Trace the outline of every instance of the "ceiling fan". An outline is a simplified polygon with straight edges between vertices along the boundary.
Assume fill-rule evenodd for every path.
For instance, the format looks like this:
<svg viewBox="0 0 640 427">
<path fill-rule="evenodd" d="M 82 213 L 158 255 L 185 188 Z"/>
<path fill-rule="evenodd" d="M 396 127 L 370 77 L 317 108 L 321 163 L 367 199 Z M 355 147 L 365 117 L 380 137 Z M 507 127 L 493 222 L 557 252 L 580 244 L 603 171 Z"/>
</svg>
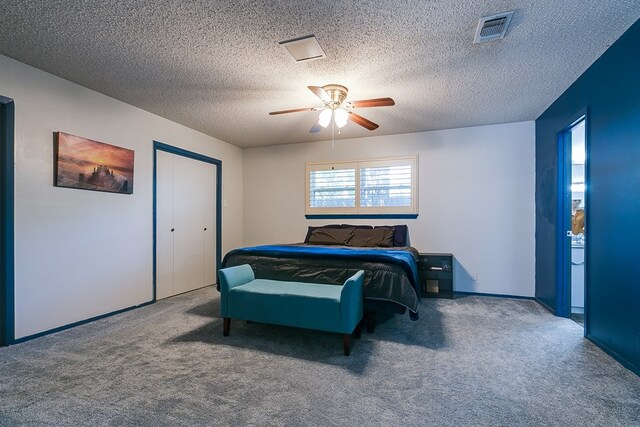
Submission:
<svg viewBox="0 0 640 427">
<path fill-rule="evenodd" d="M 269 115 L 277 115 L 289 113 L 322 110 L 319 116 L 318 122 L 310 129 L 310 133 L 316 133 L 330 124 L 333 117 L 335 125 L 339 128 L 344 127 L 349 120 L 372 131 L 378 128 L 379 125 L 351 111 L 351 109 L 388 106 L 396 105 L 392 98 L 379 98 L 354 101 L 345 101 L 347 96 L 348 90 L 345 86 L 333 84 L 323 86 L 307 86 L 324 104 L 324 107 L 310 107 L 270 112 Z"/>
</svg>

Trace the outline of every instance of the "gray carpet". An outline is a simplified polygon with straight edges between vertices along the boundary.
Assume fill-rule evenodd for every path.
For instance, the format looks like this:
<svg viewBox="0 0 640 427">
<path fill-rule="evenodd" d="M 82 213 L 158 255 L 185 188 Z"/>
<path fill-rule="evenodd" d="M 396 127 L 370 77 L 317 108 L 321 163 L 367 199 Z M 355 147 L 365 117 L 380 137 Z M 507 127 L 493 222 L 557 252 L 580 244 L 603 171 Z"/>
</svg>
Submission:
<svg viewBox="0 0 640 427">
<path fill-rule="evenodd" d="M 413 322 L 406 316 L 395 316 L 379 324 L 374 334 L 364 333 L 354 346 L 351 357 L 343 357 L 340 335 L 235 321 L 231 322 L 231 337 L 222 338 L 222 321 L 218 317 L 218 293 L 209 287 L 96 322 L 0 350 L 0 425 L 139 425 L 143 426 L 252 425 L 360 425 L 509 426 L 534 425 L 591 426 L 640 425 L 640 379 L 583 338 L 580 326 L 568 319 L 556 318 L 532 301 L 482 297 L 466 297 L 453 300 L 422 300 L 420 321 Z"/>
</svg>

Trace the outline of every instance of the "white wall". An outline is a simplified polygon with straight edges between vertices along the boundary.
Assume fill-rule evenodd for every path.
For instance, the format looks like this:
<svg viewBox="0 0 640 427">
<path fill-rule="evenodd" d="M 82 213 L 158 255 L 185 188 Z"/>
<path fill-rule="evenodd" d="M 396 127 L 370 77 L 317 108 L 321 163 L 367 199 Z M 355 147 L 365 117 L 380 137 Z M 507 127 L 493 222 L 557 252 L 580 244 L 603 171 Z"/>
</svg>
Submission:
<svg viewBox="0 0 640 427">
<path fill-rule="evenodd" d="M 223 210 L 223 252 L 242 245 L 242 200 L 243 161 L 241 149 L 6 57 L 0 55 L 0 95 L 15 99 L 15 315 L 16 339 L 149 301 L 152 297 L 152 197 L 153 139 L 223 160 L 223 198 L 228 201 Z M 53 134 L 56 130 L 135 150 L 134 190 L 132 195 L 115 194 L 53 187 Z"/>
<path fill-rule="evenodd" d="M 244 245 L 303 241 L 308 225 L 335 223 L 408 224 L 411 244 L 422 252 L 452 252 L 457 260 L 455 290 L 460 291 L 528 296 L 534 296 L 534 149 L 535 127 L 533 121 L 517 123 L 398 135 L 338 140 L 332 150 L 330 141 L 244 149 Z M 401 220 L 305 220 L 305 162 L 359 159 L 419 154 L 419 215 L 417 219 Z M 471 280 L 475 272 L 477 280 Z"/>
</svg>

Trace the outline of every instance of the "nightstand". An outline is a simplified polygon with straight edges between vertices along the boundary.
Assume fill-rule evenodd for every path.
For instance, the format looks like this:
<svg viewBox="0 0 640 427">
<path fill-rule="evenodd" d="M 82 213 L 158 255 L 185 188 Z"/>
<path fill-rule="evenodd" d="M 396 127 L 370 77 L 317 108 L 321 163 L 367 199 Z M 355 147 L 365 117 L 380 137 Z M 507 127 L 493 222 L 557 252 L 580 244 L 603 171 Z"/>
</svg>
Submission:
<svg viewBox="0 0 640 427">
<path fill-rule="evenodd" d="M 419 256 L 418 270 L 421 290 L 423 296 L 429 297 L 448 298 L 453 298 L 453 287 L 454 281 L 453 262 L 454 258 L 453 254 L 447 253 L 420 253 Z"/>
</svg>

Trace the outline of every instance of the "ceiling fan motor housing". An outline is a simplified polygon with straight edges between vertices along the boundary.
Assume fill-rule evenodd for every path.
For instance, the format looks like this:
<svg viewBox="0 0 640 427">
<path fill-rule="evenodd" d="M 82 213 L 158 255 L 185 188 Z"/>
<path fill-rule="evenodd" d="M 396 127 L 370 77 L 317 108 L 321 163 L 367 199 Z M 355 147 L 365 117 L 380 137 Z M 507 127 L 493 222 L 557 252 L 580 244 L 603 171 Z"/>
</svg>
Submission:
<svg viewBox="0 0 640 427">
<path fill-rule="evenodd" d="M 347 97 L 348 90 L 345 86 L 334 84 L 330 84 L 322 87 L 325 91 L 330 97 L 332 101 L 329 106 L 327 103 L 327 107 L 334 109 L 338 108 Z"/>
</svg>

